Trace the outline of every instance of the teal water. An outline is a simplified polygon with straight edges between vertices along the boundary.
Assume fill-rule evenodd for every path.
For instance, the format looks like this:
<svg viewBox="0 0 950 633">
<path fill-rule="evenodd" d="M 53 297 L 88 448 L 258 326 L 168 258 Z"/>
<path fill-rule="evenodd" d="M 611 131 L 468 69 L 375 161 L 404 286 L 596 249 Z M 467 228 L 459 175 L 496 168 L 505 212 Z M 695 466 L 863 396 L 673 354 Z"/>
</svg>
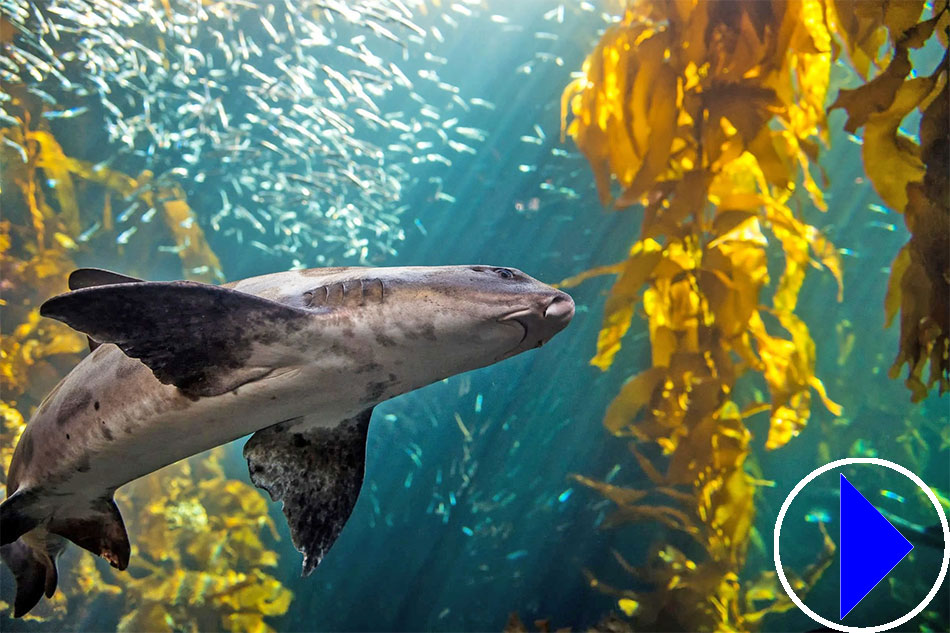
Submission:
<svg viewBox="0 0 950 633">
<path fill-rule="evenodd" d="M 335 41 L 357 52 L 353 39 L 368 33 L 384 69 L 395 63 L 414 86 L 369 99 L 419 132 L 387 129 L 353 113 L 367 103 L 347 97 L 354 130 L 349 137 L 381 147 L 383 161 L 368 157 L 373 148 L 357 145 L 296 151 L 294 142 L 312 142 L 302 131 L 253 125 L 249 134 L 277 145 L 274 157 L 212 151 L 227 145 L 216 97 L 230 124 L 258 111 L 256 101 L 197 85 L 191 89 L 210 97 L 208 111 L 189 119 L 184 99 L 154 117 L 163 134 L 139 130 L 125 150 L 103 122 L 122 120 L 91 97 L 85 114 L 48 121 L 67 153 L 132 174 L 146 168 L 181 183 L 228 281 L 301 266 L 490 264 L 516 267 L 548 283 L 622 259 L 639 232 L 641 211 L 608 212 L 599 205 L 588 165 L 569 142 L 559 141 L 560 94 L 606 25 L 602 9 L 529 0 L 517 3 L 490 2 L 413 14 L 427 34 L 424 43 L 403 48 L 337 17 Z M 622 440 L 611 437 L 601 425 L 606 407 L 626 378 L 650 365 L 646 323 L 636 318 L 611 372 L 590 366 L 611 278 L 598 278 L 571 290 L 578 311 L 570 327 L 544 348 L 414 392 L 378 406 L 371 425 L 364 490 L 342 536 L 311 578 L 299 578 L 299 559 L 276 503 L 270 510 L 280 530 L 278 578 L 296 594 L 287 614 L 267 620 L 279 631 L 500 630 L 514 611 L 527 623 L 540 618 L 577 630 L 592 627 L 617 608 L 615 599 L 590 587 L 585 569 L 610 584 L 640 589 L 612 558 L 615 549 L 632 561 L 643 561 L 652 542 L 679 538 L 650 523 L 602 530 L 610 503 L 569 479 L 575 473 L 634 487 L 649 485 Z M 752 419 L 756 462 L 774 486 L 761 488 L 756 525 L 763 546 L 751 545 L 745 578 L 772 568 L 771 533 L 779 507 L 795 483 L 822 463 L 819 445 L 830 442 L 830 457 L 876 456 L 913 466 L 924 480 L 946 495 L 950 489 L 950 461 L 939 435 L 950 422 L 946 399 L 933 396 L 913 406 L 903 385 L 886 375 L 897 349 L 897 328 L 883 329 L 883 299 L 890 263 L 908 237 L 900 215 L 886 210 L 863 176 L 859 145 L 841 133 L 842 116 L 832 115 L 833 145 L 821 160 L 831 180 L 828 214 L 804 210 L 844 254 L 844 301 L 837 303 L 835 282 L 828 273 L 811 270 L 800 295 L 800 312 L 819 348 L 817 374 L 845 409 L 843 426 L 817 403 L 806 431 L 779 451 L 765 452 L 766 419 Z M 76 256 L 76 264 L 117 269 L 151 279 L 179 278 L 182 270 L 176 253 L 159 250 L 145 229 L 130 235 L 122 256 L 116 256 L 115 235 L 94 231 Z M 847 620 L 852 627 L 892 619 L 912 608 L 939 564 L 939 551 L 919 547 Z M 805 516 L 817 509 L 836 514 L 833 486 L 830 494 L 799 500 L 787 516 L 783 546 L 792 567 L 806 566 L 820 548 L 820 533 Z M 113 629 L 121 606 L 110 597 L 69 623 L 70 631 Z M 911 491 L 900 490 L 904 503 L 881 495 L 870 500 L 917 523 L 937 520 Z M 932 605 L 903 630 L 947 630 L 950 614 L 946 585 Z M 838 568 L 832 564 L 807 602 L 822 614 L 836 613 Z M 765 620 L 764 631 L 809 630 L 818 625 L 795 610 Z M 319 62 L 342 72 L 365 71 L 366 62 L 331 47 Z M 851 480 L 863 490 L 897 489 L 879 473 L 856 469 Z M 117 84 L 110 96 L 127 117 L 140 101 L 136 89 Z M 228 476 L 248 481 L 239 442 L 229 447 Z M 269 39 L 265 23 L 246 16 L 239 30 L 262 44 Z M 3 617 L 3 630 L 52 630 L 43 625 Z M 324 189 L 279 174 L 328 174 Z M 839 344 L 852 332 L 855 347 L 845 366 L 837 363 Z M 144 208 L 131 210 L 123 230 L 146 224 Z M 152 140 L 176 133 L 175 123 L 195 133 L 157 144 Z M 292 99 L 267 101 L 293 118 Z M 348 170 L 365 184 L 354 189 L 338 174 Z M 3 599 L 10 603 L 11 579 L 4 571 Z M 473 151 L 453 149 L 437 130 Z M 330 206 L 341 210 L 341 219 L 328 220 Z M 82 204 L 101 209 L 102 199 L 82 200 Z M 315 90 L 325 99 L 329 89 L 320 81 Z M 346 205 L 367 205 L 364 217 Z M 773 280 L 779 277 L 779 262 L 770 262 Z M 152 33 L 135 31 L 146 47 Z M 275 53 L 260 56 L 265 65 L 280 57 Z M 458 127 L 484 131 L 459 135 Z M 277 66 L 257 69 L 276 76 Z M 195 44 L 214 45 L 210 36 Z"/>
</svg>

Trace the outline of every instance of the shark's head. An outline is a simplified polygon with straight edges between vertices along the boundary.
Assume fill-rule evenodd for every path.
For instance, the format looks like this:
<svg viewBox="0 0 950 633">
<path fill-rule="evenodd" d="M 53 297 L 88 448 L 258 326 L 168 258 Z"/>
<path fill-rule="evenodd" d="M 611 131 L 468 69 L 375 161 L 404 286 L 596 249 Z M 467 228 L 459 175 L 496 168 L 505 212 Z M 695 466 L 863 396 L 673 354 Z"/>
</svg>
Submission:
<svg viewBox="0 0 950 633">
<path fill-rule="evenodd" d="M 367 268 L 356 267 L 311 269 L 278 279 L 268 276 L 242 281 L 234 288 L 304 308 L 327 312 L 328 321 L 339 334 L 339 343 L 362 365 L 355 370 L 363 379 L 372 371 L 382 372 L 392 387 L 385 390 L 388 397 L 452 375 L 489 365 L 542 345 L 567 326 L 574 314 L 574 303 L 570 296 L 537 280 L 516 269 L 496 266 L 473 265 L 467 266 Z"/>
<path fill-rule="evenodd" d="M 410 344 L 417 354 L 427 356 L 431 367 L 442 369 L 439 373 L 456 373 L 488 365 L 542 345 L 567 326 L 574 314 L 574 302 L 570 296 L 539 281 L 516 269 L 504 267 L 477 265 L 391 269 L 401 271 L 392 280 L 382 277 L 390 310 L 395 310 L 396 330 L 402 339 Z"/>
<path fill-rule="evenodd" d="M 466 266 L 314 269 L 302 272 L 298 283 L 282 289 L 278 300 L 318 309 L 326 308 L 351 320 L 353 329 L 365 332 L 349 339 L 369 344 L 370 365 L 399 366 L 404 377 L 403 388 L 414 388 L 445 377 L 491 364 L 542 345 L 567 326 L 574 314 L 574 303 L 570 296 L 535 279 L 516 269 L 496 266 L 474 265 Z M 269 284 L 266 277 L 245 283 L 241 290 L 266 294 L 250 284 Z"/>
<path fill-rule="evenodd" d="M 439 268 L 433 278 L 421 287 L 420 299 L 435 309 L 436 337 L 442 336 L 460 349 L 474 346 L 472 357 L 488 364 L 543 345 L 568 325 L 574 314 L 574 302 L 568 294 L 547 285 L 514 268 L 478 265 Z"/>
</svg>

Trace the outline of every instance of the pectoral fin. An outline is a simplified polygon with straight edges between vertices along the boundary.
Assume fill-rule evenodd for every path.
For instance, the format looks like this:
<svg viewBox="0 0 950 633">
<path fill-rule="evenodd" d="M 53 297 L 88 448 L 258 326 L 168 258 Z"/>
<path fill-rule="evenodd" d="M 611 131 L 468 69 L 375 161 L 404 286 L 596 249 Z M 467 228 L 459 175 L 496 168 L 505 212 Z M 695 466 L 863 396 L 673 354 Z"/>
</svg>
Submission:
<svg viewBox="0 0 950 633">
<path fill-rule="evenodd" d="M 274 352 L 252 359 L 256 351 L 274 346 L 311 323 L 312 313 L 231 289 L 193 282 L 177 281 L 173 282 L 126 282 L 82 288 L 53 298 L 42 304 L 41 314 L 61 321 L 103 343 L 114 343 L 128 355 L 145 363 L 162 383 L 175 385 L 190 396 L 215 396 L 266 375 L 273 369 Z"/>
<path fill-rule="evenodd" d="M 244 454 L 247 459 L 251 478 L 255 485 L 269 492 L 272 499 L 283 502 L 283 510 L 289 525 L 294 545 L 303 555 L 303 575 L 309 575 L 322 559 L 341 532 L 355 505 L 363 482 L 367 433 L 372 409 L 368 409 L 359 415 L 341 422 L 335 427 L 308 426 L 305 418 L 291 420 L 255 433 L 245 445 Z"/>
</svg>

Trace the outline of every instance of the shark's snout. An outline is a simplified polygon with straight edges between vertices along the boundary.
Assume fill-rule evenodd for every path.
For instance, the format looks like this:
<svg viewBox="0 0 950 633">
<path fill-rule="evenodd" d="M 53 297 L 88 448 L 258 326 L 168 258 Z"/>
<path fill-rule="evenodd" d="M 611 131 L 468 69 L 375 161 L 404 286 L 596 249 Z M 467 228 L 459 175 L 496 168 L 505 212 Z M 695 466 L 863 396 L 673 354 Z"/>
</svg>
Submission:
<svg viewBox="0 0 950 633">
<path fill-rule="evenodd" d="M 523 329 L 523 338 L 514 353 L 541 346 L 568 325 L 574 315 L 575 309 L 573 299 L 566 293 L 556 290 L 553 296 L 546 294 L 535 306 L 519 310 L 502 317 L 501 321 L 516 321 Z"/>
<path fill-rule="evenodd" d="M 567 326 L 574 316 L 575 306 L 573 299 L 566 293 L 560 291 L 549 301 L 542 313 L 538 323 L 534 324 L 535 329 L 534 336 L 538 341 L 537 346 L 542 345 Z"/>
<path fill-rule="evenodd" d="M 575 306 L 572 298 L 566 293 L 560 292 L 553 297 L 547 306 L 544 311 L 544 318 L 558 323 L 562 323 L 562 327 L 567 325 L 573 317 L 575 310 Z"/>
</svg>

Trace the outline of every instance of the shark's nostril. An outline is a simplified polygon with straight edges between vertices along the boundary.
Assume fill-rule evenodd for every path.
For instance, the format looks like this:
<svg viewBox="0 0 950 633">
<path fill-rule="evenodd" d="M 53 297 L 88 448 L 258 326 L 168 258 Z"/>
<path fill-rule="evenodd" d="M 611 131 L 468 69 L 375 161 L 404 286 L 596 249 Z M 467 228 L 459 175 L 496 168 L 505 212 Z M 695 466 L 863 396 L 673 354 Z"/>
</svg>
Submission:
<svg viewBox="0 0 950 633">
<path fill-rule="evenodd" d="M 544 318 L 563 319 L 569 319 L 573 317 L 574 311 L 574 302 L 570 296 L 562 293 L 554 297 L 548 305 L 544 312 Z"/>
</svg>

